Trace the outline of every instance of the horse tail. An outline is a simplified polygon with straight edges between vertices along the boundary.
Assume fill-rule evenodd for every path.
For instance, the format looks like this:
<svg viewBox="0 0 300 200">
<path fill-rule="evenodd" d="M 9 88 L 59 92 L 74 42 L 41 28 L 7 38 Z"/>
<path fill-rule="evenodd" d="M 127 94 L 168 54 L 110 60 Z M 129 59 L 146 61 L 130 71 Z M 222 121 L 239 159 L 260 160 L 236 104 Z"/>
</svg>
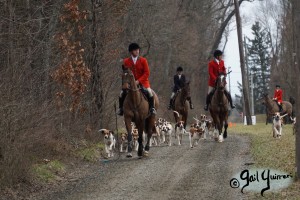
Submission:
<svg viewBox="0 0 300 200">
<path fill-rule="evenodd" d="M 177 114 L 178 117 L 180 117 L 180 116 L 179 112 L 175 111 L 172 111 L 176 114 Z"/>
<path fill-rule="evenodd" d="M 293 106 L 296 102 L 294 97 L 290 96 L 289 101 Z"/>
</svg>

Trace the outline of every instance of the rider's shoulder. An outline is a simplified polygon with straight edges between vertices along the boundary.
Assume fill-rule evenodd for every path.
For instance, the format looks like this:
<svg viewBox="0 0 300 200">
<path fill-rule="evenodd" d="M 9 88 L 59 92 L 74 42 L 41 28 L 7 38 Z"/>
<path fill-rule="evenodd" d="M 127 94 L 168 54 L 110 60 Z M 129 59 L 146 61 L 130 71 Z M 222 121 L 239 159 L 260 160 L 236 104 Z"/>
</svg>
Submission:
<svg viewBox="0 0 300 200">
<path fill-rule="evenodd" d="M 125 58 L 123 60 L 124 64 L 125 62 L 129 62 L 131 58 L 129 57 Z"/>
<path fill-rule="evenodd" d="M 145 57 L 139 56 L 139 59 L 142 61 L 147 61 L 147 59 Z"/>
</svg>

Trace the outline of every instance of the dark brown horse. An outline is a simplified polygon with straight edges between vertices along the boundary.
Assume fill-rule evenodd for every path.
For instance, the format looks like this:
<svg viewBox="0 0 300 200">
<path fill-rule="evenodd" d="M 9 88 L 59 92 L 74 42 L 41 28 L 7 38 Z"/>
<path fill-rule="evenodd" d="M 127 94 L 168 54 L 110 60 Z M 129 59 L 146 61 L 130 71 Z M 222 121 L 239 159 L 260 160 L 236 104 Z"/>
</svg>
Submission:
<svg viewBox="0 0 300 200">
<path fill-rule="evenodd" d="M 125 99 L 123 107 L 124 113 L 124 119 L 128 135 L 128 152 L 127 157 L 132 157 L 132 145 L 131 122 L 135 123 L 138 130 L 139 137 L 138 140 L 139 147 L 137 152 L 140 159 L 143 155 L 147 155 L 150 148 L 150 140 L 153 132 L 156 132 L 155 125 L 155 115 L 149 115 L 149 104 L 138 85 L 136 84 L 134 76 L 131 70 L 123 70 L 122 81 L 122 88 L 127 91 L 127 95 Z M 147 135 L 147 142 L 144 150 L 143 143 L 143 130 Z M 153 91 L 155 102 L 155 108 L 158 109 L 159 102 L 156 94 Z"/>
<path fill-rule="evenodd" d="M 188 101 L 187 101 L 190 97 L 190 83 L 191 82 L 187 81 L 184 86 L 178 93 L 175 98 L 174 107 L 174 116 L 176 124 L 180 121 L 184 121 L 184 128 L 186 128 L 188 115 L 188 108 L 189 110 Z M 175 132 L 176 134 L 177 127 L 176 125 L 175 128 Z M 181 115 L 181 120 L 180 118 Z"/>
<path fill-rule="evenodd" d="M 279 112 L 279 108 L 276 102 L 277 101 L 272 100 L 268 95 L 269 94 L 264 94 L 263 99 L 262 97 L 263 103 L 266 107 L 266 113 L 267 117 L 266 120 L 266 124 L 268 123 L 268 119 L 271 119 L 273 115 L 277 112 Z M 282 104 L 282 113 L 285 114 L 287 113 L 290 117 L 291 121 L 293 118 L 293 106 L 290 102 L 286 101 L 283 101 Z"/>
<path fill-rule="evenodd" d="M 223 138 L 227 138 L 228 119 L 228 115 L 229 111 L 228 106 L 228 100 L 224 92 L 226 84 L 226 76 L 222 74 L 218 76 L 216 84 L 216 90 L 213 95 L 209 106 L 209 110 L 212 118 L 215 125 L 215 140 L 218 140 L 218 142 L 223 142 Z M 222 133 L 223 129 L 223 125 L 225 129 L 224 134 Z"/>
</svg>

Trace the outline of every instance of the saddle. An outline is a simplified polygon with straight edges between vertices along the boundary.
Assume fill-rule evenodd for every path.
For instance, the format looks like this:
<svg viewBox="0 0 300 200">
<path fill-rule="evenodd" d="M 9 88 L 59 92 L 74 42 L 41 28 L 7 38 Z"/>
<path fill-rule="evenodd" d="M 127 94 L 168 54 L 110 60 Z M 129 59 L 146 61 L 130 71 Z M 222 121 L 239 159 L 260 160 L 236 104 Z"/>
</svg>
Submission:
<svg viewBox="0 0 300 200">
<path fill-rule="evenodd" d="M 274 100 L 275 101 L 277 106 L 279 110 L 281 110 L 282 113 L 283 109 L 282 105 L 279 105 L 278 101 Z"/>
<path fill-rule="evenodd" d="M 144 98 L 149 102 L 149 97 L 150 99 L 148 91 L 145 89 L 147 88 L 141 87 L 141 92 Z"/>
</svg>

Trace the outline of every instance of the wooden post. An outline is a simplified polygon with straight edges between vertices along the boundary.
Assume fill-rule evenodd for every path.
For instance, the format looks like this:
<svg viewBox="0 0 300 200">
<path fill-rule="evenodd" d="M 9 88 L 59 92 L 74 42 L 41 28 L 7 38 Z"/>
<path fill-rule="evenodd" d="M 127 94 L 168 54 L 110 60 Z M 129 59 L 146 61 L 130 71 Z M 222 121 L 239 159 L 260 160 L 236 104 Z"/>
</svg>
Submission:
<svg viewBox="0 0 300 200">
<path fill-rule="evenodd" d="M 249 97 L 249 85 L 247 80 L 248 80 L 246 73 L 245 66 L 245 59 L 244 52 L 243 41 L 242 28 L 240 15 L 239 8 L 239 4 L 238 0 L 234 0 L 235 7 L 235 11 L 237 28 L 238 39 L 239 47 L 240 59 L 242 76 L 243 94 L 244 97 L 245 113 L 247 121 L 247 125 L 252 125 L 252 121 L 250 112 Z"/>
</svg>

